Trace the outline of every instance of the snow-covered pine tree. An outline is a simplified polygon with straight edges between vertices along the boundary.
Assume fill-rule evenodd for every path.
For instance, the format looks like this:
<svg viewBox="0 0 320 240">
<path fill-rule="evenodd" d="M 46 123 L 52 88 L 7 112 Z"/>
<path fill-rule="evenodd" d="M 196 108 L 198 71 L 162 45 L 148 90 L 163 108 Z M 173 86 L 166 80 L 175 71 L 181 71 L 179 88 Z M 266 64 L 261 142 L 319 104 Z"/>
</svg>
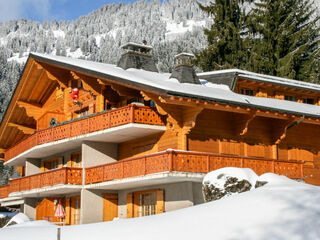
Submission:
<svg viewBox="0 0 320 240">
<path fill-rule="evenodd" d="M 214 22 L 209 29 L 205 29 L 204 32 L 207 38 L 208 46 L 198 54 L 196 54 L 196 63 L 202 70 L 207 71 L 234 68 L 244 68 L 248 58 L 247 38 L 244 37 L 246 28 L 245 24 L 247 13 L 243 7 L 243 2 L 249 2 L 251 1 L 239 0 L 217 0 L 213 3 L 212 1 L 207 7 L 199 3 L 201 9 L 213 18 Z"/>
<path fill-rule="evenodd" d="M 320 16 L 315 14 L 316 9 L 313 1 L 303 0 L 260 0 L 259 2 L 255 2 L 255 6 L 250 15 L 250 22 L 249 26 L 252 39 L 252 47 L 250 59 L 248 63 L 247 69 L 256 72 L 262 73 L 306 81 L 316 82 L 320 82 L 319 68 L 320 54 L 320 25 L 319 27 Z"/>
</svg>

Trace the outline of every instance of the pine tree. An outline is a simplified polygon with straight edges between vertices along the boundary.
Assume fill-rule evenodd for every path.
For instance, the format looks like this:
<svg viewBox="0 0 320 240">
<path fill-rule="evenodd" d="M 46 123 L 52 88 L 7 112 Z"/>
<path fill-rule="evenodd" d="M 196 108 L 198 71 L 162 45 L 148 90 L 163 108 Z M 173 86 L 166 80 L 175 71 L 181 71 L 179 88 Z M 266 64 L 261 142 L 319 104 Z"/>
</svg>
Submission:
<svg viewBox="0 0 320 240">
<path fill-rule="evenodd" d="M 248 53 L 246 39 L 243 35 L 245 35 L 245 30 L 246 12 L 241 9 L 241 4 L 245 1 L 237 0 L 216 0 L 213 4 L 211 1 L 210 5 L 206 6 L 199 4 L 200 8 L 206 13 L 213 18 L 214 23 L 212 24 L 210 29 L 205 29 L 204 33 L 207 37 L 208 47 L 206 48 L 196 55 L 196 64 L 205 71 L 216 70 L 231 68 L 244 68 L 248 58 Z"/>
<path fill-rule="evenodd" d="M 252 38 L 252 47 L 250 59 L 248 63 L 247 69 L 256 72 L 285 77 L 306 81 L 319 82 L 320 78 L 319 72 L 320 40 L 320 31 L 319 22 L 320 16 L 315 16 L 315 12 L 314 3 L 306 0 L 259 0 L 255 5 L 249 17 L 250 21 L 249 27 Z"/>
</svg>

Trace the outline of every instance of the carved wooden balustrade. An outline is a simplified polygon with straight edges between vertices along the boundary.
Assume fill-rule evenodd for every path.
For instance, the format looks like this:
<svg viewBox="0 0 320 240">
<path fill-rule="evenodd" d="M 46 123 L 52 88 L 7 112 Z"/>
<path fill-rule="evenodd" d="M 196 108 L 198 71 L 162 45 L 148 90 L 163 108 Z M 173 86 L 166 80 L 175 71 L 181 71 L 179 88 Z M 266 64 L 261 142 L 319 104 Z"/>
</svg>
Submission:
<svg viewBox="0 0 320 240">
<path fill-rule="evenodd" d="M 61 168 L 37 174 L 10 180 L 10 184 L 5 186 L 0 187 L 0 198 L 8 197 L 9 192 L 10 193 L 24 191 L 39 188 L 57 185 L 62 184 L 67 184 L 82 185 L 82 168 Z"/>
<path fill-rule="evenodd" d="M 9 194 L 9 185 L 4 185 L 6 186 L 0 186 L 0 198 L 7 198 Z"/>
<path fill-rule="evenodd" d="M 303 178 L 303 161 L 286 161 L 274 160 L 250 157 L 246 157 L 230 155 L 214 154 L 177 151 L 171 150 L 166 151 L 144 156 L 103 165 L 85 169 L 85 184 L 88 184 L 138 176 L 154 173 L 170 171 L 189 172 L 206 173 L 219 168 L 228 167 L 250 168 L 255 171 L 258 175 L 268 172 L 284 175 L 290 178 L 297 179 Z"/>
<path fill-rule="evenodd" d="M 5 154 L 5 162 L 30 149 L 35 146 L 55 141 L 73 137 L 122 125 L 130 123 L 137 123 L 155 125 L 165 125 L 164 117 L 159 115 L 154 109 L 145 106 L 129 105 L 124 107 L 84 118 L 72 121 L 68 123 L 38 131 L 6 151 Z"/>
</svg>

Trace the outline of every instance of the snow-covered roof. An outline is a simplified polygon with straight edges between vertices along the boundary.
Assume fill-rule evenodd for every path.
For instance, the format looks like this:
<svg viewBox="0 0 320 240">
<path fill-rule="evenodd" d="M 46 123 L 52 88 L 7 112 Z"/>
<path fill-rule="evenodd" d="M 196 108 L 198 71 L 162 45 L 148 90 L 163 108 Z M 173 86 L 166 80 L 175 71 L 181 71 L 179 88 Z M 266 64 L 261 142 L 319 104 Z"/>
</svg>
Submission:
<svg viewBox="0 0 320 240">
<path fill-rule="evenodd" d="M 98 77 L 110 79 L 112 81 L 121 83 L 141 90 L 150 91 L 169 96 L 179 96 L 229 104 L 244 106 L 252 108 L 266 109 L 275 111 L 316 117 L 320 117 L 320 106 L 270 98 L 255 97 L 238 94 L 230 90 L 228 86 L 221 84 L 214 84 L 200 78 L 206 74 L 215 74 L 215 72 L 198 74 L 202 84 L 198 84 L 180 83 L 177 79 L 171 78 L 169 73 L 159 73 L 136 69 L 129 69 L 125 70 L 114 65 L 78 59 L 74 59 L 65 57 L 34 53 L 29 56 L 37 60 L 53 64 L 76 71 L 84 72 Z M 228 70 L 231 71 L 237 71 L 241 74 L 253 75 L 252 73 L 238 70 Z M 279 81 L 283 79 L 274 77 L 275 81 Z M 262 75 L 266 78 L 274 79 L 273 77 Z M 316 86 L 320 90 L 320 85 L 311 84 Z M 261 76 L 261 74 L 256 74 L 256 76 Z M 293 81 L 298 83 L 298 81 Z"/>
<path fill-rule="evenodd" d="M 272 84 L 285 86 L 312 91 L 320 92 L 320 85 L 307 82 L 294 80 L 286 78 L 277 77 L 263 74 L 260 74 L 243 70 L 235 69 L 226 69 L 228 70 L 223 70 L 208 72 L 200 73 L 198 74 L 199 78 L 203 77 L 204 78 L 219 76 L 235 75 L 239 78 L 242 78 L 252 80 L 258 82 L 263 82 Z M 235 84 L 233 84 L 234 88 Z"/>
</svg>

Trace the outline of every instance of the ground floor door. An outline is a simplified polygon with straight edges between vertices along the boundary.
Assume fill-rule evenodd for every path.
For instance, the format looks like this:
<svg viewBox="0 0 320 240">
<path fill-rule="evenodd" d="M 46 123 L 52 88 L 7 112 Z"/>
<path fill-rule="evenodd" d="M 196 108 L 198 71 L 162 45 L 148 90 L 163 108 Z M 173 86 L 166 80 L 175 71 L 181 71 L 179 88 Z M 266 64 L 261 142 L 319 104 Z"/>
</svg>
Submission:
<svg viewBox="0 0 320 240">
<path fill-rule="evenodd" d="M 63 222 L 64 222 L 64 219 L 55 217 L 55 214 L 58 207 L 60 201 L 63 207 L 65 206 L 65 198 L 53 198 L 49 197 L 51 198 L 45 198 L 40 202 L 37 204 L 36 209 L 36 220 L 45 220 L 56 223 Z"/>
<path fill-rule="evenodd" d="M 107 193 L 109 194 L 103 194 L 103 221 L 112 221 L 113 219 L 118 217 L 118 194 L 111 194 Z"/>
<path fill-rule="evenodd" d="M 66 198 L 66 221 L 65 221 L 67 225 L 73 225 L 80 224 L 80 210 L 81 206 L 80 201 L 80 196 L 74 196 L 72 197 Z"/>
</svg>

